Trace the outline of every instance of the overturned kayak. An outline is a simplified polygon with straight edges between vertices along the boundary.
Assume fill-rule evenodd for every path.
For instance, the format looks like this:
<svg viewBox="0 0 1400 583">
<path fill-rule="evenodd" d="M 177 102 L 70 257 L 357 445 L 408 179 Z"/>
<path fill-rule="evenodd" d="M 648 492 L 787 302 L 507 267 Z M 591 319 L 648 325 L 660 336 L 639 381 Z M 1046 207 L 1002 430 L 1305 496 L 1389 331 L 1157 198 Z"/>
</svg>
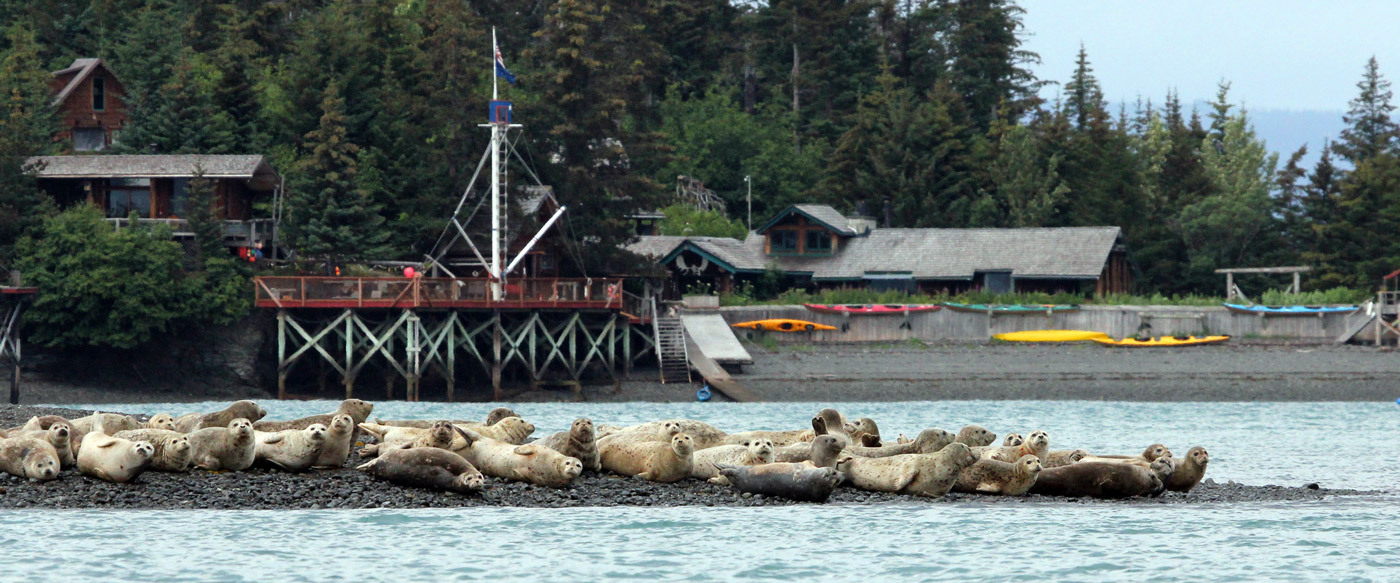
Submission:
<svg viewBox="0 0 1400 583">
<path fill-rule="evenodd" d="M 1031 330 L 1006 333 L 993 335 L 993 339 L 1010 342 L 1071 342 L 1097 340 L 1109 340 L 1108 334 L 1101 332 L 1077 330 Z"/>
<path fill-rule="evenodd" d="M 873 304 L 869 305 L 849 304 L 834 304 L 830 305 L 816 304 L 803 304 L 806 308 L 812 311 L 822 313 L 873 315 L 891 315 L 920 312 L 930 312 L 942 309 L 943 305 L 933 304 Z"/>
<path fill-rule="evenodd" d="M 946 301 L 943 305 L 950 309 L 955 311 L 977 313 L 987 313 L 995 315 L 1032 314 L 1047 314 L 1073 312 L 1080 309 L 1079 305 L 1057 304 L 965 304 Z"/>
<path fill-rule="evenodd" d="M 837 330 L 837 327 L 802 320 L 784 319 L 768 319 L 731 324 L 732 327 L 756 330 L 788 332 L 811 331 L 824 331 Z"/>
<path fill-rule="evenodd" d="M 1133 338 L 1126 338 L 1121 340 L 1103 339 L 1094 339 L 1094 341 L 1106 346 L 1133 347 L 1181 347 L 1222 343 L 1229 340 L 1230 336 L 1219 335 L 1198 337 L 1193 336 L 1181 337 L 1157 337 L 1144 340 L 1140 340 Z"/>
<path fill-rule="evenodd" d="M 1342 306 L 1305 306 L 1301 305 L 1281 306 L 1264 306 L 1260 305 L 1250 306 L 1238 304 L 1225 303 L 1224 306 L 1231 312 L 1243 314 L 1277 316 L 1308 316 L 1335 313 L 1349 313 L 1359 309 L 1356 305 Z"/>
</svg>

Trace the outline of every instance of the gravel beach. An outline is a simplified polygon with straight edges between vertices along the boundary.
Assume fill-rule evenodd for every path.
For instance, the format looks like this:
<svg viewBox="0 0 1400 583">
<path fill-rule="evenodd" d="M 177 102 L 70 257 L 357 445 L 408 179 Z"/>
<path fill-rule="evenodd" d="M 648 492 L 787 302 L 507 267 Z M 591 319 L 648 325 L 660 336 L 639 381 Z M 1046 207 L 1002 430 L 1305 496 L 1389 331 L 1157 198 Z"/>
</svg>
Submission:
<svg viewBox="0 0 1400 583">
<path fill-rule="evenodd" d="M 534 507 L 620 506 L 750 506 L 804 504 L 787 500 L 740 494 L 737 490 L 693 479 L 667 485 L 607 474 L 586 474 L 562 490 L 488 478 L 488 487 L 478 494 L 466 495 L 405 487 L 381 481 L 354 469 L 362 460 L 353 452 L 346 468 L 294 474 L 258 468 L 243 472 L 210 472 L 199 470 L 183 473 L 145 472 L 132 484 L 112 484 L 67 469 L 57 481 L 36 482 L 0 473 L 0 508 L 211 509 L 431 508 L 493 506 Z M 829 504 L 1105 504 L 1135 505 L 1313 501 L 1339 496 L 1376 496 L 1382 492 L 1334 489 L 1300 484 L 1296 486 L 1220 484 L 1209 478 L 1187 494 L 1168 492 L 1157 498 L 1138 498 L 1116 501 L 1038 496 L 1004 497 L 952 493 L 942 498 L 932 499 L 840 488 L 831 496 Z M 34 415 L 51 414 L 73 418 L 90 412 L 65 409 L 1 406 L 0 427 L 13 427 Z"/>
</svg>

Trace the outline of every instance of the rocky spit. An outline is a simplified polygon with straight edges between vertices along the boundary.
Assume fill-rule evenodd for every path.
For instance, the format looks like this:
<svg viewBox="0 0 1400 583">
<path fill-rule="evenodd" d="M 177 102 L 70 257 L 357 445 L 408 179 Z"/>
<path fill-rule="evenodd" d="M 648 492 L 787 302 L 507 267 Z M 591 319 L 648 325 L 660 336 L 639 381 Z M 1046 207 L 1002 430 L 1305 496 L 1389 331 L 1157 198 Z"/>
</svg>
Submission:
<svg viewBox="0 0 1400 583">
<path fill-rule="evenodd" d="M 566 488 L 558 489 L 488 478 L 487 487 L 478 493 L 467 495 L 405 487 L 385 482 L 353 469 L 363 461 L 353 452 L 345 468 L 296 474 L 257 468 L 241 472 L 211 472 L 198 470 L 182 473 L 145 472 L 132 484 L 113 484 L 66 469 L 57 481 L 38 482 L 0 473 L 0 509 L 35 508 L 123 509 L 308 509 L 510 507 L 716 506 L 745 507 L 808 503 L 743 494 L 731 488 L 691 479 L 668 485 L 608 474 L 586 473 Z M 840 488 L 832 495 L 827 504 L 1104 504 L 1137 505 L 1316 501 L 1341 496 L 1378 495 L 1382 492 L 1322 488 L 1315 484 L 1295 486 L 1251 486 L 1232 482 L 1218 483 L 1208 478 L 1187 494 L 1169 492 L 1157 498 L 1136 498 L 1118 501 L 1037 496 L 1009 497 L 954 493 L 935 499 Z M 35 415 L 53 414 L 73 418 L 91 413 L 66 409 L 7 406 L 0 407 L 0 427 L 14 427 Z"/>
</svg>

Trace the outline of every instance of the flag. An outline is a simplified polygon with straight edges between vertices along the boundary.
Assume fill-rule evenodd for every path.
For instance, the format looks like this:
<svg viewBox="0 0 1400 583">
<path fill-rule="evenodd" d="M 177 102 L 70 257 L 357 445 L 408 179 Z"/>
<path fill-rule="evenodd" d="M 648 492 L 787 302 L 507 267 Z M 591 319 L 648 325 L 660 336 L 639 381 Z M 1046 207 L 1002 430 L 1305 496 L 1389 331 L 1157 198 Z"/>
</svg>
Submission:
<svg viewBox="0 0 1400 583">
<path fill-rule="evenodd" d="M 516 81 L 516 77 L 507 70 L 504 64 L 502 56 L 498 46 L 494 46 L 494 42 L 493 44 L 495 65 L 495 73 L 497 77 L 505 79 L 509 83 L 513 85 Z"/>
</svg>

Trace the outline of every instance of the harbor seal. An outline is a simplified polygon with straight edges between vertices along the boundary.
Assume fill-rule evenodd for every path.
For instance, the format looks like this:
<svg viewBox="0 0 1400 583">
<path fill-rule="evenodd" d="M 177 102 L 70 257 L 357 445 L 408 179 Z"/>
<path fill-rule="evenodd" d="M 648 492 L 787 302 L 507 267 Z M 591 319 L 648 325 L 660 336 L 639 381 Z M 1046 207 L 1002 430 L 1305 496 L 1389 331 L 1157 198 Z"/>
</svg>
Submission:
<svg viewBox="0 0 1400 583">
<path fill-rule="evenodd" d="M 189 441 L 193 451 L 193 465 L 202 469 L 214 471 L 222 470 L 241 471 L 250 468 L 255 460 L 257 443 L 251 421 L 242 417 L 231 421 L 227 427 L 212 427 L 200 429 L 189 434 Z"/>
<path fill-rule="evenodd" d="M 600 454 L 602 466 L 607 470 L 625 476 L 633 476 L 656 482 L 675 482 L 689 477 L 693 464 L 694 440 L 684 432 L 672 436 L 670 442 L 643 442 L 600 445 Z"/>
<path fill-rule="evenodd" d="M 55 415 L 33 416 L 21 426 L 12 428 L 7 431 L 11 433 L 31 432 L 47 430 L 52 424 L 60 422 L 67 423 L 72 427 L 71 423 L 66 418 Z"/>
<path fill-rule="evenodd" d="M 1025 442 L 1024 437 L 1016 433 L 1011 433 L 1006 435 L 1001 446 L 1020 446 Z"/>
<path fill-rule="evenodd" d="M 960 472 L 952 491 L 967 493 L 996 494 L 1008 496 L 1021 496 L 1027 493 L 1042 470 L 1041 460 L 1033 455 L 1025 455 L 1013 463 L 1004 462 L 992 459 L 982 459 Z"/>
<path fill-rule="evenodd" d="M 266 411 L 251 400 L 239 400 L 220 411 L 209 413 L 195 413 L 183 415 L 175 418 L 175 430 L 185 433 L 192 433 L 203 428 L 227 428 L 236 419 L 245 419 L 254 422 L 259 420 L 266 416 Z"/>
<path fill-rule="evenodd" d="M 445 449 L 454 449 L 455 432 L 451 421 L 439 420 L 426 430 L 412 427 L 386 426 L 373 423 L 363 423 L 359 424 L 361 430 L 374 437 L 379 443 L 366 445 L 358 451 L 362 457 L 374 457 L 386 448 L 401 448 L 434 447 Z"/>
<path fill-rule="evenodd" d="M 1084 461 L 1099 461 L 1103 462 L 1122 461 L 1134 461 L 1141 462 L 1144 466 L 1162 457 L 1172 457 L 1172 453 L 1164 444 L 1156 443 L 1149 446 L 1139 454 L 1135 455 L 1089 455 Z"/>
<path fill-rule="evenodd" d="M 147 428 L 143 429 L 121 431 L 113 436 L 130 441 L 143 441 L 151 444 L 154 449 L 148 470 L 166 472 L 183 472 L 189 469 L 193 454 L 188 435 L 172 430 Z"/>
<path fill-rule="evenodd" d="M 757 439 L 766 439 L 773 442 L 775 447 L 779 448 L 812 441 L 815 435 L 812 429 L 804 429 L 800 430 L 768 431 L 759 430 L 755 431 L 749 431 L 727 434 L 721 445 L 739 445 Z"/>
<path fill-rule="evenodd" d="M 95 412 L 90 415 L 68 421 L 75 437 L 94 432 L 100 432 L 109 436 L 119 431 L 142 428 L 142 424 L 133 417 L 125 414 Z"/>
<path fill-rule="evenodd" d="M 984 447 L 992 445 L 995 441 L 997 435 L 978 425 L 969 425 L 962 428 L 958 433 L 956 437 L 956 441 L 972 447 Z"/>
<path fill-rule="evenodd" d="M 875 421 L 869 418 L 861 418 L 851 423 L 849 433 L 852 440 L 853 444 L 869 447 L 879 447 L 882 443 L 878 427 Z"/>
<path fill-rule="evenodd" d="M 834 435 L 848 446 L 859 443 L 852 438 L 845 423 L 844 417 L 834 409 L 827 408 L 820 411 L 812 420 L 814 435 Z"/>
<path fill-rule="evenodd" d="M 1202 480 L 1209 461 L 1209 455 L 1205 448 L 1200 446 L 1195 446 L 1189 449 L 1184 459 L 1176 463 L 1170 479 L 1166 485 L 1167 489 L 1178 492 L 1188 492 Z"/>
<path fill-rule="evenodd" d="M 61 470 L 59 455 L 52 445 L 44 438 L 32 435 L 21 435 L 0 440 L 0 471 L 22 478 L 40 481 L 48 481 L 58 478 Z"/>
<path fill-rule="evenodd" d="M 80 472 L 100 479 L 117 483 L 128 483 L 134 480 L 150 466 L 151 459 L 155 452 L 153 444 L 143 441 L 132 441 L 103 434 L 86 435 L 78 456 L 77 465 Z"/>
<path fill-rule="evenodd" d="M 837 460 L 846 447 L 843 442 L 834 436 L 828 435 L 816 436 L 810 443 L 800 443 L 781 448 L 775 448 L 774 462 L 785 463 L 792 463 L 809 461 L 816 467 L 823 467 L 834 468 Z"/>
<path fill-rule="evenodd" d="M 467 427 L 484 437 L 510 444 L 517 445 L 523 444 L 528 437 L 536 430 L 535 426 L 519 417 L 513 416 L 500 419 L 495 423 L 474 429 Z"/>
<path fill-rule="evenodd" d="M 335 411 L 331 413 L 314 415 L 286 421 L 256 421 L 253 426 L 256 431 L 268 433 L 294 429 L 305 429 L 314 424 L 321 424 L 329 427 L 335 416 L 343 414 L 350 416 L 355 425 L 365 422 L 373 410 L 373 404 L 359 399 L 346 399 L 340 403 Z"/>
<path fill-rule="evenodd" d="M 851 446 L 846 448 L 844 452 L 857 456 L 870 458 L 919 453 L 935 453 L 955 441 L 955 436 L 949 432 L 935 428 L 922 430 L 915 439 L 904 443 L 890 444 L 879 447 Z"/>
<path fill-rule="evenodd" d="M 707 480 L 711 483 L 727 485 L 728 481 L 720 475 L 720 466 L 748 466 L 772 463 L 774 459 L 774 450 L 772 442 L 768 440 L 755 440 L 743 445 L 722 445 L 693 452 L 690 477 Z"/>
<path fill-rule="evenodd" d="M 660 434 L 659 428 L 662 426 L 673 425 L 678 428 L 679 432 L 689 435 L 692 439 L 696 450 L 704 449 L 725 444 L 727 433 L 705 422 L 691 419 L 669 419 L 671 420 L 655 421 L 621 428 L 613 433 L 617 434 L 639 432 L 653 434 Z M 662 441 L 669 441 L 671 437 L 666 437 Z"/>
<path fill-rule="evenodd" d="M 946 495 L 956 482 L 961 471 L 973 465 L 978 459 L 965 444 L 955 442 L 934 454 L 909 454 L 880 458 L 863 458 L 846 455 L 837 463 L 836 469 L 846 475 L 851 484 L 858 488 L 873 491 L 902 493 L 931 497 L 940 497 Z"/>
<path fill-rule="evenodd" d="M 488 412 L 485 423 L 467 420 L 451 420 L 451 424 L 462 426 L 474 430 L 480 427 L 490 426 L 507 417 L 522 417 L 510 409 L 503 407 L 497 407 Z M 431 420 L 386 420 L 376 418 L 375 423 L 379 425 L 425 429 L 430 428 L 435 421 Z M 360 419 L 357 424 L 364 421 Z"/>
<path fill-rule="evenodd" d="M 1047 459 L 1043 461 L 1044 468 L 1049 468 L 1060 467 L 1081 461 L 1090 455 L 1088 451 L 1081 449 L 1073 450 L 1052 450 L 1048 452 Z"/>
<path fill-rule="evenodd" d="M 774 463 L 751 466 L 725 466 L 719 470 L 720 475 L 741 492 L 811 502 L 825 502 L 833 491 L 843 480 L 843 476 L 832 467 L 815 468 L 805 464 Z"/>
<path fill-rule="evenodd" d="M 597 443 L 600 448 L 609 444 L 652 442 L 668 443 L 676 435 L 682 433 L 680 423 L 675 420 L 669 420 L 646 425 L 645 429 L 622 431 L 616 431 L 597 439 Z"/>
<path fill-rule="evenodd" d="M 510 417 L 524 418 L 509 408 L 503 407 L 497 407 L 488 412 L 484 424 L 488 426 L 494 425 L 503 419 Z"/>
<path fill-rule="evenodd" d="M 160 413 L 149 418 L 143 427 L 150 429 L 176 430 L 176 426 L 172 415 L 165 413 Z"/>
<path fill-rule="evenodd" d="M 485 480 L 483 474 L 462 456 L 440 448 L 388 449 L 375 459 L 361 465 L 357 469 L 384 480 L 401 485 L 466 494 L 477 492 L 484 486 Z"/>
<path fill-rule="evenodd" d="M 76 455 L 72 441 L 73 430 L 67 422 L 59 421 L 51 424 L 44 430 L 26 431 L 16 432 L 15 437 L 24 436 L 37 437 L 48 441 L 54 448 L 59 460 L 61 469 L 66 469 L 74 467 L 76 463 Z"/>
<path fill-rule="evenodd" d="M 583 465 L 578 459 L 566 456 L 552 449 L 531 444 L 519 445 L 485 437 L 471 430 L 452 426 L 468 445 L 461 455 L 484 474 L 494 477 L 559 488 L 565 487 L 582 473 Z M 512 417 L 501 420 L 502 422 L 519 418 Z"/>
<path fill-rule="evenodd" d="M 1121 463 L 1081 461 L 1070 465 L 1042 470 L 1030 488 L 1030 493 L 1051 496 L 1116 499 L 1147 495 L 1162 488 L 1161 480 L 1150 470 L 1134 465 Z"/>
<path fill-rule="evenodd" d="M 974 448 L 974 452 L 982 459 L 994 459 L 1009 463 L 1014 462 L 1026 455 L 1033 455 L 1040 459 L 1049 458 L 1049 438 L 1046 432 L 1038 430 L 1030 433 L 1022 444 L 1017 446 L 1000 446 L 980 448 Z"/>
<path fill-rule="evenodd" d="M 347 414 L 335 414 L 327 427 L 327 431 L 320 455 L 312 466 L 316 468 L 340 468 L 344 466 L 354 442 L 356 425 L 352 417 Z"/>
<path fill-rule="evenodd" d="M 266 463 L 287 472 L 301 472 L 310 469 L 319 458 L 324 445 L 328 427 L 319 423 L 313 423 L 305 429 L 291 429 L 272 432 L 259 432 L 255 430 L 255 463 Z"/>
<path fill-rule="evenodd" d="M 569 431 L 563 432 L 557 432 L 536 441 L 534 445 L 550 448 L 564 455 L 578 459 L 583 465 L 584 470 L 597 473 L 602 471 L 598 450 L 594 423 L 588 418 L 578 418 L 572 423 Z"/>
</svg>

